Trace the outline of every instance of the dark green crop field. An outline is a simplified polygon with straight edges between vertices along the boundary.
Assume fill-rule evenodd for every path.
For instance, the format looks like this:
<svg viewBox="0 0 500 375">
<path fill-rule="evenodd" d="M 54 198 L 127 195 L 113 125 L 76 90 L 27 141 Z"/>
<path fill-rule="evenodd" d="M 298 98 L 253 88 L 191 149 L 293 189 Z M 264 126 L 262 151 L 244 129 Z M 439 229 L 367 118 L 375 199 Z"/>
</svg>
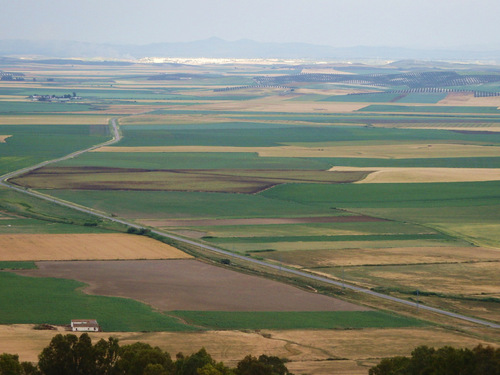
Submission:
<svg viewBox="0 0 500 375">
<path fill-rule="evenodd" d="M 0 272 L 0 299 L 2 303 L 2 309 L 0 309 L 0 324 L 39 324 L 44 323 L 58 325 L 64 325 L 69 324 L 72 318 L 84 316 L 91 316 L 96 319 L 105 331 L 187 331 L 195 329 L 180 322 L 176 319 L 154 311 L 149 306 L 130 299 L 88 295 L 77 289 L 82 288 L 85 284 L 72 280 L 49 278 L 34 278 L 21 276 L 6 272 Z"/>
<path fill-rule="evenodd" d="M 122 127 L 124 138 L 115 146 L 181 146 L 188 145 L 211 146 L 256 147 L 271 147 L 285 144 L 315 142 L 319 143 L 332 142 L 353 142 L 382 141 L 389 142 L 409 140 L 414 142 L 436 140 L 479 142 L 500 142 L 500 134 L 464 134 L 457 132 L 442 130 L 414 129 L 390 129 L 386 128 L 338 126 L 295 126 L 259 124 L 252 128 L 247 123 L 242 128 L 236 122 L 232 127 L 226 126 L 214 129 L 207 128 L 193 129 L 184 129 L 164 127 L 159 127 L 155 129 L 144 129 L 139 126 L 126 126 Z"/>
<path fill-rule="evenodd" d="M 37 164 L 44 161 L 54 159 L 85 148 L 104 142 L 111 138 L 106 135 L 107 127 L 103 126 L 73 125 L 60 125 L 56 126 L 46 125 L 39 125 L 35 126 L 25 125 L 0 125 L 0 135 L 11 135 L 4 143 L 0 143 L 0 175 L 12 171 Z M 99 130 L 96 135 L 95 129 Z"/>
<path fill-rule="evenodd" d="M 191 324 L 198 325 L 211 329 L 223 329 L 227 330 L 244 329 L 276 329 L 280 330 L 295 329 L 344 329 L 377 328 L 418 327 L 426 325 L 424 322 L 414 319 L 377 311 L 347 311 L 325 312 L 228 312 L 206 311 L 176 311 L 171 314 L 180 317 Z"/>
<path fill-rule="evenodd" d="M 316 206 L 290 201 L 278 200 L 256 195 L 217 193 L 183 192 L 117 191 L 83 191 L 61 190 L 50 190 L 45 192 L 57 197 L 110 213 L 121 215 L 131 218 L 143 218 L 147 217 L 162 218 L 234 218 L 267 217 L 324 216 L 336 215 L 340 213 L 327 207 Z"/>
<path fill-rule="evenodd" d="M 493 181 L 489 182 L 480 182 L 397 184 L 348 184 L 330 185 L 308 184 L 295 184 L 281 185 L 261 193 L 262 196 L 305 204 L 335 207 L 378 207 L 393 208 L 416 207 L 450 207 L 483 206 L 497 204 L 500 200 L 500 181 Z"/>
</svg>

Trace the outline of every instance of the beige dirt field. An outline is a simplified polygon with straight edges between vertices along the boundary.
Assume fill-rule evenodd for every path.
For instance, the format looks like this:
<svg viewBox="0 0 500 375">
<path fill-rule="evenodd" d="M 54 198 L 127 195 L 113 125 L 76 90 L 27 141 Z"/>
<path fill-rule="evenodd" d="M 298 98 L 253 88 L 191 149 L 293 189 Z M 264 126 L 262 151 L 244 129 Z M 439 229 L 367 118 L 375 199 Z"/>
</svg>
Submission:
<svg viewBox="0 0 500 375">
<path fill-rule="evenodd" d="M 465 157 L 495 157 L 500 156 L 500 146 L 489 146 L 454 144 L 396 144 L 394 145 L 368 145 L 311 147 L 289 146 L 267 147 L 241 147 L 219 146 L 159 146 L 137 147 L 100 147 L 92 152 L 186 152 L 232 152 L 257 153 L 262 157 L 341 157 L 395 159 L 420 158 Z"/>
<path fill-rule="evenodd" d="M 259 253 L 264 257 L 269 259 L 278 260 L 293 265 L 299 265 L 306 268 L 313 267 L 351 266 L 372 265 L 411 264 L 468 262 L 477 261 L 491 261 L 500 262 L 500 250 L 474 247 L 460 247 L 446 246 L 440 247 L 437 246 L 433 247 L 418 247 L 384 248 L 371 249 L 369 248 L 326 250 L 312 250 L 281 252 Z"/>
<path fill-rule="evenodd" d="M 493 106 L 500 107 L 500 97 L 474 97 L 473 93 L 450 93 L 443 99 L 437 103 L 438 105 L 455 106 Z"/>
<path fill-rule="evenodd" d="M 58 115 L 46 115 L 42 116 L 38 115 L 2 115 L 0 118 L 0 125 L 10 125 L 14 124 L 19 125 L 91 125 L 104 125 L 108 124 L 110 117 L 108 116 L 96 116 L 74 115 L 66 115 L 62 116 Z"/>
<path fill-rule="evenodd" d="M 12 136 L 10 135 L 0 135 L 0 143 L 5 143 L 6 139 Z"/>
<path fill-rule="evenodd" d="M 376 167 L 333 167 L 329 171 L 344 172 L 348 171 L 357 172 L 372 172 L 363 179 L 353 183 L 422 183 L 445 182 L 460 182 L 483 181 L 495 181 L 500 180 L 500 169 L 492 168 L 410 168 Z"/>
<path fill-rule="evenodd" d="M 190 110 L 223 110 L 227 111 L 278 112 L 301 113 L 307 112 L 318 113 L 347 113 L 356 111 L 372 103 L 357 103 L 335 102 L 308 102 L 286 101 L 294 96 L 285 95 L 244 101 L 217 101 L 216 103 L 203 105 L 194 105 L 189 107 Z"/>
<path fill-rule="evenodd" d="M 56 260 L 91 260 L 95 259 L 104 260 L 127 259 L 187 259 L 191 256 L 173 247 L 143 236 L 111 233 L 112 234 L 0 234 L 0 260 L 5 261 Z"/>
<path fill-rule="evenodd" d="M 352 75 L 356 73 L 340 71 L 333 68 L 318 68 L 314 67 L 312 68 L 303 68 L 301 72 L 301 73 L 308 74 L 335 74 Z"/>
<path fill-rule="evenodd" d="M 191 354 L 204 346 L 216 361 L 222 361 L 227 365 L 232 366 L 249 354 L 256 356 L 263 354 L 279 356 L 291 360 L 287 364 L 288 369 L 295 374 L 329 375 L 333 374 L 366 375 L 369 368 L 385 357 L 400 355 L 409 355 L 414 348 L 420 345 L 426 345 L 437 348 L 447 345 L 457 347 L 473 347 L 479 344 L 497 346 L 493 342 L 469 337 L 463 334 L 435 327 L 427 328 L 343 330 L 299 330 L 277 331 L 214 331 L 185 333 L 181 332 L 151 332 L 145 333 L 137 332 L 89 333 L 94 344 L 101 338 L 106 340 L 111 336 L 118 338 L 121 345 L 128 345 L 139 341 L 148 343 L 153 346 L 158 346 L 175 357 L 177 353 Z M 58 333 L 67 334 L 61 327 L 56 331 L 34 331 L 32 325 L 0 325 L 0 352 L 18 353 L 21 361 L 37 361 L 39 353 L 49 344 L 52 337 Z"/>
<path fill-rule="evenodd" d="M 394 128 L 401 128 L 412 129 L 416 128 L 421 129 L 451 130 L 453 131 L 476 132 L 500 132 L 500 127 L 493 124 L 481 124 L 482 126 L 473 127 L 469 126 L 462 126 L 460 123 L 455 126 L 448 124 L 440 124 L 431 126 L 425 123 L 401 123 L 393 124 L 381 123 L 377 123 L 372 125 L 375 127 Z"/>
</svg>

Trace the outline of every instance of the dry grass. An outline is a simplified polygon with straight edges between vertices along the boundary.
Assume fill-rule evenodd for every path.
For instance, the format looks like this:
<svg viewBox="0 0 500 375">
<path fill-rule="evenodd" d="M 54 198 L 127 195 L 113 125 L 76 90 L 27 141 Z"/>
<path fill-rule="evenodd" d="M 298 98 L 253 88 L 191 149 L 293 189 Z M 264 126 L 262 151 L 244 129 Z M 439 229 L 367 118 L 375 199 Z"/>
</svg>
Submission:
<svg viewBox="0 0 500 375">
<path fill-rule="evenodd" d="M 65 116 L 56 115 L 52 116 L 48 115 L 41 116 L 37 115 L 2 115 L 0 118 L 0 125 L 72 125 L 105 125 L 109 122 L 110 116 L 96 116 L 74 115 L 63 115 Z"/>
<path fill-rule="evenodd" d="M 217 331 L 182 333 L 171 332 L 125 333 L 113 333 L 122 346 L 139 341 L 148 343 L 153 346 L 158 346 L 173 356 L 179 352 L 190 354 L 204 347 L 218 361 L 223 361 L 226 365 L 235 366 L 237 361 L 249 354 L 256 356 L 263 354 L 288 358 L 287 368 L 294 373 L 305 373 L 321 375 L 338 374 L 367 374 L 368 368 L 378 362 L 382 358 L 397 355 L 409 355 L 413 348 L 420 345 L 426 345 L 437 347 L 448 345 L 456 347 L 473 347 L 479 344 L 498 346 L 491 342 L 469 337 L 463 334 L 433 327 L 410 329 L 371 329 L 339 331 L 328 330 L 266 331 L 261 332 Z M 0 326 L 0 352 L 18 353 L 21 361 L 38 361 L 37 355 L 49 344 L 52 337 L 58 333 L 69 333 L 62 331 L 34 331 L 31 325 Z M 110 333 L 90 333 L 93 343 L 102 338 L 107 339 Z M 345 360 L 330 360 L 343 357 Z"/>
<path fill-rule="evenodd" d="M 6 139 L 12 136 L 10 135 L 0 135 L 0 143 L 5 143 Z"/>
<path fill-rule="evenodd" d="M 404 168 L 382 167 L 333 167 L 329 171 L 344 172 L 348 171 L 357 172 L 372 172 L 365 178 L 354 183 L 422 183 L 445 182 L 491 181 L 500 180 L 500 169 L 488 168 Z"/>
<path fill-rule="evenodd" d="M 340 71 L 333 68 L 320 68 L 314 67 L 312 68 L 306 68 L 302 69 L 301 73 L 316 74 L 335 74 L 352 75 L 356 73 Z"/>
<path fill-rule="evenodd" d="M 322 267 L 345 266 L 378 265 L 436 263 L 482 261 L 500 261 L 500 250 L 496 249 L 469 247 L 458 247 L 446 246 L 424 247 L 417 247 L 383 248 L 376 248 L 338 249 L 334 251 L 328 250 L 319 250 L 315 251 L 311 250 L 284 252 L 271 252 L 264 255 L 267 258 L 281 261 L 290 264 L 298 265 L 299 264 L 303 267 Z"/>
<path fill-rule="evenodd" d="M 183 259 L 192 257 L 177 249 L 147 237 L 132 235 L 111 233 L 111 234 L 6 234 L 0 235 L 0 260 L 5 261 L 52 260 L 92 260 L 96 259 L 103 260 L 126 259 Z"/>
<path fill-rule="evenodd" d="M 469 126 L 462 126 L 462 124 L 455 124 L 457 125 L 443 123 L 437 124 L 432 125 L 431 127 L 429 123 L 399 123 L 395 124 L 379 123 L 377 124 L 372 124 L 376 127 L 391 128 L 400 128 L 411 129 L 415 128 L 422 129 L 452 130 L 457 131 L 480 132 L 500 132 L 500 128 L 493 123 L 490 124 L 486 123 L 480 123 L 480 126 L 475 127 Z"/>
<path fill-rule="evenodd" d="M 500 146 L 488 146 L 453 144 L 398 144 L 396 145 L 367 145 L 311 147 L 291 146 L 267 147 L 237 147 L 215 146 L 160 146 L 138 147 L 105 147 L 99 148 L 94 152 L 212 152 L 236 152 L 257 153 L 262 157 L 341 157 L 395 159 L 420 158 L 465 157 L 495 157 L 500 156 Z"/>
<path fill-rule="evenodd" d="M 493 106 L 500 107 L 500 97 L 474 97 L 473 93 L 450 93 L 443 99 L 436 104 L 440 105 L 444 105 L 448 106 L 450 105 L 467 106 Z"/>
<path fill-rule="evenodd" d="M 308 102 L 286 101 L 296 96 L 285 95 L 245 101 L 217 101 L 216 103 L 201 105 L 197 105 L 189 106 L 190 110 L 216 110 L 233 111 L 278 112 L 301 113 L 307 112 L 318 113 L 347 113 L 356 111 L 371 104 L 369 103 L 356 103 L 334 102 Z"/>
</svg>

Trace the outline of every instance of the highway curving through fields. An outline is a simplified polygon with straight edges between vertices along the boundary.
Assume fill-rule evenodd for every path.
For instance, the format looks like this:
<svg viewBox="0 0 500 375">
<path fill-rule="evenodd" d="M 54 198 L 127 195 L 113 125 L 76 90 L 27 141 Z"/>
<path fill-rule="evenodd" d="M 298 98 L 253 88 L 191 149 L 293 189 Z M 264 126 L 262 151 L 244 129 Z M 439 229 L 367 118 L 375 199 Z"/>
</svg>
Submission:
<svg viewBox="0 0 500 375">
<path fill-rule="evenodd" d="M 418 309 L 424 310 L 488 327 L 499 329 L 500 324 L 455 313 L 380 293 L 364 288 L 297 270 L 274 264 L 237 254 L 195 241 L 176 236 L 168 233 L 156 230 L 151 230 L 151 232 L 180 242 L 196 246 L 225 256 L 239 259 L 272 269 L 277 270 L 283 273 L 302 277 L 354 291 L 409 306 Z M 121 137 L 116 117 L 111 120 L 111 126 L 113 138 L 106 142 L 70 154 L 56 159 L 47 161 L 0 176 L 0 186 L 7 188 L 67 207 L 104 219 L 138 229 L 142 229 L 143 227 L 125 220 L 110 216 L 76 204 L 58 199 L 38 192 L 12 185 L 7 181 L 9 179 L 34 170 L 50 164 L 73 158 L 103 146 L 108 146 L 118 142 Z"/>
</svg>

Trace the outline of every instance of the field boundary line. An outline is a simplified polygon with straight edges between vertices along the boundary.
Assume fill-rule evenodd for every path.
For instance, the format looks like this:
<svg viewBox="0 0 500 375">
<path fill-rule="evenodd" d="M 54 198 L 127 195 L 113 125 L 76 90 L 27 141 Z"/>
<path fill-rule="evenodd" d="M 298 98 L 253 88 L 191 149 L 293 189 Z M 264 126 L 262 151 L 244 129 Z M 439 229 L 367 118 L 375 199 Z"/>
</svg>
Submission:
<svg viewBox="0 0 500 375">
<path fill-rule="evenodd" d="M 383 299 L 412 307 L 418 309 L 424 310 L 488 327 L 499 329 L 500 325 L 496 323 L 455 313 L 448 311 L 384 294 L 365 288 L 334 280 L 302 271 L 270 263 L 227 251 L 195 241 L 157 230 L 151 230 L 151 233 L 183 243 L 199 247 L 226 256 L 238 259 L 285 273 L 306 278 Z M 108 141 L 83 150 L 77 151 L 63 157 L 37 164 L 35 166 L 29 167 L 0 176 L 0 185 L 13 190 L 39 198 L 114 222 L 137 229 L 149 229 L 122 219 L 121 219 L 97 212 L 91 209 L 37 192 L 12 185 L 8 182 L 8 179 L 44 166 L 78 156 L 82 154 L 100 147 L 115 144 L 121 140 L 121 136 L 116 118 L 112 118 L 110 122 L 113 134 L 113 138 Z"/>
</svg>

